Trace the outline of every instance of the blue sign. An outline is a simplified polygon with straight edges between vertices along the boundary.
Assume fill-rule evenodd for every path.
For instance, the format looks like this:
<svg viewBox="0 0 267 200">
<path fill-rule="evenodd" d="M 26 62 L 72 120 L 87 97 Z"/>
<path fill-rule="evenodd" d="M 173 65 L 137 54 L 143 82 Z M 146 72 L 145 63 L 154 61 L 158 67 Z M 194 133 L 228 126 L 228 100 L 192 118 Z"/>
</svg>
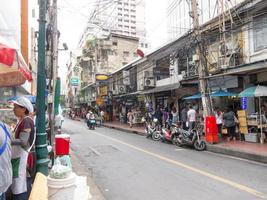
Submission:
<svg viewBox="0 0 267 200">
<path fill-rule="evenodd" d="M 246 110 L 247 108 L 247 97 L 242 97 L 241 100 L 241 106 L 242 110 Z"/>
</svg>

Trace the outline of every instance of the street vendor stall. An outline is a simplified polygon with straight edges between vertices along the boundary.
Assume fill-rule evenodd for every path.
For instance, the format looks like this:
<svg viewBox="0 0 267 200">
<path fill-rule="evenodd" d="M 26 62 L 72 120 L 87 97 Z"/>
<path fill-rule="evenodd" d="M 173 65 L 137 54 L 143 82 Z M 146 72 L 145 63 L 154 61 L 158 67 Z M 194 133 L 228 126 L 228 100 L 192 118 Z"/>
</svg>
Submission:
<svg viewBox="0 0 267 200">
<path fill-rule="evenodd" d="M 265 136 L 263 133 L 263 129 L 266 128 L 267 128 L 266 120 L 264 115 L 262 115 L 261 104 L 261 97 L 267 96 L 267 87 L 258 85 L 259 86 L 256 86 L 250 87 L 246 89 L 239 94 L 239 97 L 258 97 L 259 103 L 259 113 L 256 113 L 249 116 L 247 116 L 247 120 L 248 132 L 251 134 L 255 134 L 254 135 L 256 139 L 259 132 L 260 143 L 264 143 Z M 256 132 L 254 132 L 252 133 L 252 130 Z"/>
</svg>

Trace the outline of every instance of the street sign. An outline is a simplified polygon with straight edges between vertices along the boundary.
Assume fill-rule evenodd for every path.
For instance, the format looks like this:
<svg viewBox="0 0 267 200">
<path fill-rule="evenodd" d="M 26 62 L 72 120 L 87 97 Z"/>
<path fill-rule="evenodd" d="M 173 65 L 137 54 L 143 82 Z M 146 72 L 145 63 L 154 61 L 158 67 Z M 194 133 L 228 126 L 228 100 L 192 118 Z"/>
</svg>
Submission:
<svg viewBox="0 0 267 200">
<path fill-rule="evenodd" d="M 71 86 L 78 86 L 79 84 L 79 78 L 77 77 L 72 77 L 70 83 L 71 81 Z"/>
</svg>

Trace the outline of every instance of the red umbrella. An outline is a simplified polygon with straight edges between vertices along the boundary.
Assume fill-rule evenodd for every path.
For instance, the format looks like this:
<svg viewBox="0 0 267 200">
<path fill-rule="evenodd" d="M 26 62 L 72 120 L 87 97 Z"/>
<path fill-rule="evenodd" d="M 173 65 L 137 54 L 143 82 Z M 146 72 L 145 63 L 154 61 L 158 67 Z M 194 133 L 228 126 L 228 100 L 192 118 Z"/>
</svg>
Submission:
<svg viewBox="0 0 267 200">
<path fill-rule="evenodd" d="M 27 69 L 27 65 L 24 60 L 23 58 L 16 49 L 12 48 L 0 43 L 0 87 L 9 86 L 15 86 L 22 85 L 26 80 L 31 81 L 32 81 L 32 77 L 31 72 Z"/>
</svg>

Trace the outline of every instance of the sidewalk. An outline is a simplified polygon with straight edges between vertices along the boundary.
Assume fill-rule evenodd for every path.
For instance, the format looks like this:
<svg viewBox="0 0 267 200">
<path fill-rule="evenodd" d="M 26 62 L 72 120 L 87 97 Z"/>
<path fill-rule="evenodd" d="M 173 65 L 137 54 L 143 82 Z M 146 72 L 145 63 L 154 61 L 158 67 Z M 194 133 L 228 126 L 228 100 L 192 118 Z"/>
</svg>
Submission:
<svg viewBox="0 0 267 200">
<path fill-rule="evenodd" d="M 224 142 L 217 144 L 207 144 L 207 151 L 228 155 L 241 158 L 259 162 L 266 163 L 267 163 L 267 144 L 252 143 L 241 141 L 232 141 L 230 142 Z M 144 128 L 143 124 L 142 126 L 133 126 L 131 129 L 128 124 L 122 124 L 119 122 L 106 122 L 105 121 L 104 126 L 108 128 L 111 128 L 123 131 L 130 133 L 133 133 L 143 135 L 145 134 Z"/>
</svg>

